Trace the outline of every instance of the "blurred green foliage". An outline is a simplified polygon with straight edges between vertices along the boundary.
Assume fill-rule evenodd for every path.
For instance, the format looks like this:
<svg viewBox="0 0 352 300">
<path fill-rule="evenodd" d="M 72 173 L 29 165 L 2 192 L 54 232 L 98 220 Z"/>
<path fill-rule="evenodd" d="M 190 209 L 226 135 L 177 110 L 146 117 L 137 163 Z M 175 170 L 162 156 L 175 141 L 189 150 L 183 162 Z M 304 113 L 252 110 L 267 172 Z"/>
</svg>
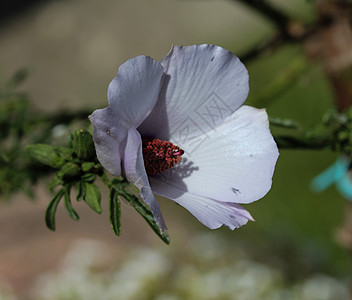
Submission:
<svg viewBox="0 0 352 300">
<path fill-rule="evenodd" d="M 5 85 L 0 88 L 0 145 L 1 149 L 0 158 L 0 194 L 4 195 L 7 200 L 13 192 L 21 191 L 32 196 L 31 185 L 37 181 L 48 168 L 34 168 L 33 162 L 29 160 L 27 155 L 24 150 L 24 146 L 28 143 L 37 141 L 36 134 L 31 130 L 33 129 L 28 118 L 30 114 L 30 107 L 27 95 L 16 91 L 16 89 L 24 80 L 29 73 L 24 69 L 17 72 Z"/>
<path fill-rule="evenodd" d="M 42 113 L 32 106 L 29 97 L 24 93 L 18 92 L 18 88 L 23 81 L 27 78 L 28 72 L 25 68 L 15 73 L 9 81 L 0 87 L 0 145 L 1 149 L 0 156 L 0 195 L 4 195 L 4 199 L 8 199 L 13 193 L 21 191 L 32 197 L 33 197 L 32 187 L 39 179 L 48 175 L 52 170 L 43 164 L 39 164 L 30 158 L 24 149 L 26 145 L 37 143 L 52 143 L 55 135 L 55 129 L 59 126 L 66 128 L 72 123 L 77 120 L 87 120 L 88 111 L 71 112 L 61 111 L 54 114 L 47 114 Z M 42 155 L 42 160 L 48 160 L 52 156 L 57 154 L 57 152 L 52 152 L 50 147 L 47 145 L 47 152 Z"/>
</svg>

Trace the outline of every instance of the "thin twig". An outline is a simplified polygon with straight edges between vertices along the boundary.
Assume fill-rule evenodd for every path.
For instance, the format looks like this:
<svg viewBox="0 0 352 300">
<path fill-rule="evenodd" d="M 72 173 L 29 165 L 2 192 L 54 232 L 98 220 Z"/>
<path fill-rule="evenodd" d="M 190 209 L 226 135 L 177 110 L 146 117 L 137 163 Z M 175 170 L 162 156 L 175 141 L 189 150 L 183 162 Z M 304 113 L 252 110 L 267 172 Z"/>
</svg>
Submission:
<svg viewBox="0 0 352 300">
<path fill-rule="evenodd" d="M 247 63 L 265 52 L 275 49 L 283 44 L 287 41 L 284 37 L 281 32 L 265 42 L 255 46 L 251 49 L 242 55 L 240 56 L 242 61 L 245 63 Z"/>
<path fill-rule="evenodd" d="M 265 17 L 274 24 L 281 33 L 281 35 L 285 36 L 290 37 L 289 33 L 288 32 L 287 27 L 291 19 L 287 16 L 281 11 L 277 9 L 267 2 L 263 0 L 237 0 L 235 1 L 240 2 L 248 6 L 253 10 L 257 12 Z"/>
</svg>

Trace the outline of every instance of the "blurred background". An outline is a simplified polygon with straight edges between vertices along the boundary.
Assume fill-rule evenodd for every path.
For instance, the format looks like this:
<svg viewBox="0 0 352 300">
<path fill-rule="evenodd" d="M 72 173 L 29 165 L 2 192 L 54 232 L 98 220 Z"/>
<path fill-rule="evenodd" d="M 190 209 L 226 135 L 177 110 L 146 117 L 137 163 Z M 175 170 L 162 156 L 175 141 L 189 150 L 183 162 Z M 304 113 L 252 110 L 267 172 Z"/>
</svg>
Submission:
<svg viewBox="0 0 352 300">
<path fill-rule="evenodd" d="M 275 172 L 271 191 L 261 200 L 246 206 L 256 220 L 233 232 L 225 228 L 212 231 L 203 226 L 188 212 L 168 199 L 160 199 L 160 204 L 169 229 L 171 245 L 165 246 L 134 210 L 124 202 L 122 206 L 122 235 L 116 238 L 108 223 L 107 190 L 102 199 L 104 212 L 99 216 L 80 203 L 75 206 L 81 217 L 79 223 L 71 220 L 60 205 L 57 214 L 57 228 L 55 233 L 49 231 L 44 225 L 44 213 L 51 196 L 43 182 L 36 185 L 34 201 L 20 192 L 0 200 L 0 299 L 155 299 L 159 300 L 200 299 L 351 299 L 351 227 L 347 226 L 351 205 L 332 187 L 319 194 L 312 192 L 310 186 L 312 179 L 337 160 L 337 155 L 329 151 L 314 150 L 281 150 Z M 103 0 L 59 0 L 53 1 L 29 1 L 26 7 L 8 4 L 0 10 L 0 86 L 6 83 L 15 72 L 25 67 L 30 75 L 17 89 L 29 97 L 31 110 L 49 114 L 59 110 L 72 111 L 83 110 L 90 111 L 107 105 L 106 90 L 119 65 L 130 58 L 143 54 L 159 60 L 166 55 L 172 45 L 215 44 L 230 50 L 246 62 L 250 77 L 250 94 L 246 104 L 267 109 L 269 116 L 293 119 L 308 127 L 320 121 L 327 110 L 336 106 L 340 109 L 328 63 L 317 54 L 326 46 L 306 37 L 323 14 L 314 1 L 298 0 L 272 0 L 267 2 L 280 14 L 270 19 L 263 8 L 255 10 L 256 1 L 206 0 Z"/>
</svg>

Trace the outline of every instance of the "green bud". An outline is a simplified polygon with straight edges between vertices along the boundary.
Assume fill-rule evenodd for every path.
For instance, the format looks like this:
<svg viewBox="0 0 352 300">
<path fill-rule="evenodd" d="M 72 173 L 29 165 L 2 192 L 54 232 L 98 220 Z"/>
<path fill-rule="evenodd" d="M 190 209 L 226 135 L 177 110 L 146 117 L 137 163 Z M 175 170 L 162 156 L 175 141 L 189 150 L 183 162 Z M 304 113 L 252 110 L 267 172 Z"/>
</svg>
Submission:
<svg viewBox="0 0 352 300">
<path fill-rule="evenodd" d="M 57 174 L 57 175 L 59 178 L 68 179 L 72 179 L 78 177 L 81 173 L 81 168 L 76 164 L 72 162 L 69 162 L 65 164 Z"/>
<path fill-rule="evenodd" d="M 66 161 L 68 161 L 72 160 L 72 157 L 73 153 L 72 149 L 67 148 L 63 147 L 54 147 L 54 151 L 62 158 Z"/>
<path fill-rule="evenodd" d="M 43 164 L 50 166 L 54 168 L 58 168 L 65 164 L 65 158 L 60 155 L 60 151 L 57 150 L 60 149 L 60 148 L 44 144 L 33 144 L 35 145 L 30 145 L 26 147 L 26 150 L 29 155 Z"/>
<path fill-rule="evenodd" d="M 71 135 L 72 146 L 74 151 L 78 158 L 82 159 L 83 160 L 90 160 L 94 159 L 95 155 L 95 149 L 93 140 L 91 134 L 86 130 L 81 129 L 76 131 Z"/>
<path fill-rule="evenodd" d="M 93 162 L 85 162 L 83 163 L 82 164 L 82 168 L 83 172 L 87 172 L 91 171 L 94 167 L 95 163 Z"/>
</svg>

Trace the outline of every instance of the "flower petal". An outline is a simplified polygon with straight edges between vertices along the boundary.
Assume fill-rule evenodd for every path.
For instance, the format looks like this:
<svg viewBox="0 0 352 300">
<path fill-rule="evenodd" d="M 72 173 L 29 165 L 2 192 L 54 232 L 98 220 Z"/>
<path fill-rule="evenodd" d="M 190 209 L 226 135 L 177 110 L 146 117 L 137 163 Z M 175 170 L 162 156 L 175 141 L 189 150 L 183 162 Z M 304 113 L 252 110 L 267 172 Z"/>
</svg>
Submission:
<svg viewBox="0 0 352 300">
<path fill-rule="evenodd" d="M 172 137 L 171 141 L 186 151 L 180 163 L 173 168 L 155 176 L 152 185 L 152 190 L 157 192 L 158 184 L 166 185 L 177 188 L 180 194 L 188 193 L 224 202 L 241 203 L 250 203 L 263 197 L 270 189 L 275 165 L 278 155 L 278 149 L 269 130 L 268 118 L 265 111 L 246 106 L 239 109 L 221 125 L 214 130 L 200 137 L 198 141 L 192 140 L 184 144 L 180 143 Z M 163 196 L 172 198 L 165 187 Z M 198 146 L 194 147 L 196 142 Z"/>
<path fill-rule="evenodd" d="M 152 110 L 156 104 L 161 85 L 161 81 L 163 73 L 163 69 L 160 63 L 147 56 L 139 56 L 129 60 L 120 66 L 116 77 L 110 82 L 108 89 L 108 94 L 109 108 L 118 120 L 124 121 L 127 126 L 136 128 L 146 117 Z"/>
<path fill-rule="evenodd" d="M 93 137 L 95 144 L 97 156 L 100 162 L 112 175 L 121 176 L 121 152 L 123 147 L 123 143 L 127 136 L 127 132 L 129 128 L 136 128 L 152 110 L 157 100 L 160 89 L 163 70 L 160 63 L 147 56 L 139 56 L 129 60 L 120 66 L 117 76 L 111 82 L 108 89 L 108 93 L 109 107 L 94 111 L 90 118 L 93 125 Z"/>
<path fill-rule="evenodd" d="M 249 212 L 239 205 L 235 203 L 217 201 L 209 198 L 200 196 L 190 193 L 179 193 L 178 189 L 174 187 L 171 187 L 165 184 L 155 183 L 154 178 L 150 178 L 153 188 L 154 193 L 170 198 L 185 208 L 190 212 L 204 225 L 211 229 L 215 229 L 224 225 L 233 230 L 240 227 L 248 222 L 248 220 L 254 221 Z"/>
<path fill-rule="evenodd" d="M 161 213 L 160 208 L 157 201 L 154 196 L 150 187 L 149 181 L 145 170 L 142 151 L 142 144 L 141 137 L 137 130 L 133 129 L 129 129 L 128 133 L 126 145 L 124 153 L 123 164 L 124 172 L 128 181 L 130 182 L 140 190 L 140 195 L 143 200 L 150 208 L 158 225 L 161 227 L 162 232 L 167 229 Z"/>
<path fill-rule="evenodd" d="M 88 117 L 92 123 L 93 127 L 93 138 L 98 159 L 102 166 L 109 171 L 112 175 L 117 176 L 121 176 L 121 152 L 120 154 L 121 145 L 127 136 L 127 129 L 125 125 L 120 123 L 119 121 L 110 109 L 111 108 L 106 108 L 102 109 L 96 110 Z"/>
<path fill-rule="evenodd" d="M 217 46 L 204 44 L 191 46 L 175 46 L 161 62 L 164 68 L 165 76 L 158 102 L 153 111 L 140 127 L 139 130 L 143 136 L 152 136 L 162 139 L 168 139 L 171 134 L 179 133 L 180 138 L 195 138 L 213 129 L 240 107 L 247 97 L 249 89 L 248 82 L 248 73 L 245 67 L 236 56 L 229 51 Z"/>
</svg>

